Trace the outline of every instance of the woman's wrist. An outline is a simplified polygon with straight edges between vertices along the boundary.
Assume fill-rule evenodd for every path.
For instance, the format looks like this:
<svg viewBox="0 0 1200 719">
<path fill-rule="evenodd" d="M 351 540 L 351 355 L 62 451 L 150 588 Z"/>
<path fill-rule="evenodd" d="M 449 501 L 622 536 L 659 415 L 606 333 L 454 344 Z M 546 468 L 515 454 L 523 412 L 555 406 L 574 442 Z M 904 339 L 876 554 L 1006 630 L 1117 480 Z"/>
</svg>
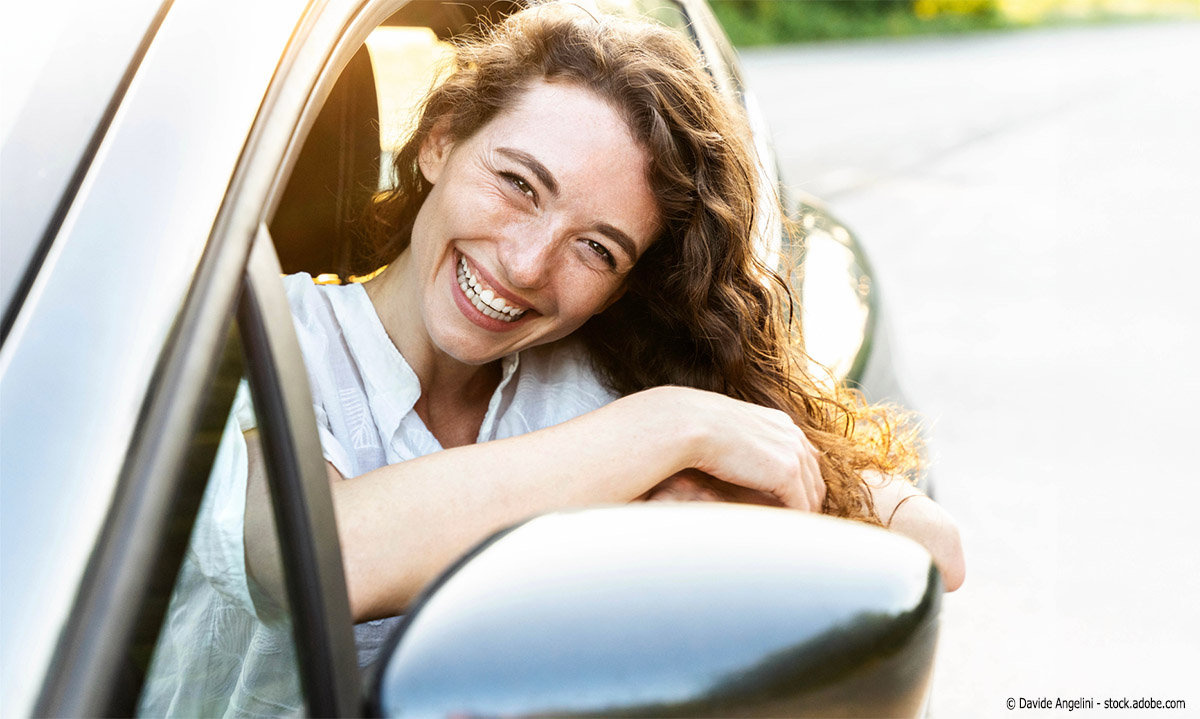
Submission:
<svg viewBox="0 0 1200 719">
<path fill-rule="evenodd" d="M 710 431 L 705 413 L 696 406 L 695 397 L 701 391 L 685 387 L 659 386 L 628 395 L 617 402 L 625 402 L 633 417 L 631 425 L 635 427 L 638 436 L 645 437 L 651 444 L 650 449 L 663 464 L 664 478 L 682 470 L 699 466 L 704 451 L 711 443 Z"/>
</svg>

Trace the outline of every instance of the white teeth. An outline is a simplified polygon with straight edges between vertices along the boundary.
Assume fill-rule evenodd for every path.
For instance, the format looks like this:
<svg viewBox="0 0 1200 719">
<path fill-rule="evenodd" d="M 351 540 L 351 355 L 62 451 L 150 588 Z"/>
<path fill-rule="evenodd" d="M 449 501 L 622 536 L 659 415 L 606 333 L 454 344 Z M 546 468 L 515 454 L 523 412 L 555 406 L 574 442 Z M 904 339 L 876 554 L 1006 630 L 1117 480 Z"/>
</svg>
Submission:
<svg viewBox="0 0 1200 719">
<path fill-rule="evenodd" d="M 480 312 L 494 319 L 511 322 L 523 315 L 526 310 L 509 306 L 504 298 L 499 296 L 492 290 L 481 284 L 479 280 L 472 275 L 464 258 L 460 259 L 457 275 L 458 283 L 464 294 Z"/>
</svg>

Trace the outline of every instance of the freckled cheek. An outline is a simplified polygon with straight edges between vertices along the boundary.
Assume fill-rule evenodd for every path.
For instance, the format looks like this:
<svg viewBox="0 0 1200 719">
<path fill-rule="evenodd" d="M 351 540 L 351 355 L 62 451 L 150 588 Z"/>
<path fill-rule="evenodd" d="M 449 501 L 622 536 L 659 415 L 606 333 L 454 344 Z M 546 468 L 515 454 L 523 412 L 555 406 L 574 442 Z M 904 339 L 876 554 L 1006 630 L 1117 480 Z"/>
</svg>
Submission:
<svg viewBox="0 0 1200 719">
<path fill-rule="evenodd" d="M 489 233 L 505 229 L 513 230 L 519 228 L 521 224 L 527 221 L 528 217 L 515 208 L 502 194 L 493 191 L 479 193 L 471 205 L 460 205 L 457 209 L 457 213 L 463 221 Z"/>
<path fill-rule="evenodd" d="M 559 299 L 559 309 L 561 314 L 581 323 L 597 313 L 617 290 L 619 285 L 605 278 L 597 277 L 596 272 L 586 271 L 563 272 L 556 283 L 556 295 Z"/>
<path fill-rule="evenodd" d="M 497 199 L 476 194 L 470 202 L 447 203 L 432 209 L 428 234 L 437 238 L 439 242 L 447 244 L 462 240 L 471 241 L 487 240 L 492 241 L 508 236 L 520 235 L 520 231 L 516 227 L 518 218 L 513 217 L 513 213 Z"/>
</svg>

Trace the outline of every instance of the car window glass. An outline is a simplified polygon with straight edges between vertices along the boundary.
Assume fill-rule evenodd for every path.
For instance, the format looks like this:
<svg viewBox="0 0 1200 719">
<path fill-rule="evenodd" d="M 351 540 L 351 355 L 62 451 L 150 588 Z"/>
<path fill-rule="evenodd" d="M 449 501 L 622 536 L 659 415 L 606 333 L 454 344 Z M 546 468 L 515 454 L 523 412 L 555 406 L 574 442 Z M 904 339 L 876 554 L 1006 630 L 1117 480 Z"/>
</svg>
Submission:
<svg viewBox="0 0 1200 719">
<path fill-rule="evenodd" d="M 237 355 L 231 372 L 228 367 L 215 380 L 214 393 L 227 392 L 235 385 L 233 405 L 216 424 L 198 432 L 192 442 L 209 446 L 212 466 L 187 468 L 204 473 L 203 482 L 183 483 L 198 495 L 190 504 L 199 506 L 192 522 L 189 511 L 173 518 L 173 535 L 186 544 L 178 571 L 151 588 L 148 604 L 159 603 L 161 622 L 139 628 L 128 659 L 131 670 L 146 675 L 136 707 L 139 716 L 297 715 L 304 712 L 292 627 L 284 588 L 280 552 L 257 434 L 257 419 L 244 376 L 236 334 L 231 336 L 226 355 Z"/>
</svg>

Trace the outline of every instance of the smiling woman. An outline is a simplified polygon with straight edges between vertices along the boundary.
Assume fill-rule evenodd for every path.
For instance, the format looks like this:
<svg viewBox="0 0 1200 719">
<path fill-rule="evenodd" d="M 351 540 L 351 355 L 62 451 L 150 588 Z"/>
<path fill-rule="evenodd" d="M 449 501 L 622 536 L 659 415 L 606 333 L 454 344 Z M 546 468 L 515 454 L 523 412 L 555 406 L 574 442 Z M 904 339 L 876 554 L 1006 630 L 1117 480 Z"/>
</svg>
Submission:
<svg viewBox="0 0 1200 719">
<path fill-rule="evenodd" d="M 308 368 L 322 450 L 326 459 L 361 664 L 373 664 L 388 632 L 419 591 L 466 550 L 495 531 L 545 511 L 646 498 L 731 498 L 879 523 L 882 517 L 929 548 L 952 589 L 962 580 L 961 552 L 952 520 L 900 478 L 916 464 L 908 430 L 887 410 L 866 406 L 850 391 L 825 389 L 810 377 L 791 318 L 790 288 L 758 255 L 759 178 L 744 119 L 718 92 L 691 43 L 659 25 L 592 15 L 572 6 L 538 5 L 457 46 L 453 67 L 424 102 L 411 135 L 394 153 L 395 186 L 370 204 L 377 232 L 375 266 L 387 268 L 362 284 L 316 285 L 302 272 L 285 280 L 300 347 Z M 190 615 L 254 624 L 266 599 L 281 592 L 258 540 L 262 476 L 254 434 L 235 436 L 251 459 L 218 512 L 235 556 L 247 557 L 218 580 L 250 588 L 231 599 L 215 592 Z M 274 660 L 252 645 L 237 671 L 269 678 Z M 297 699 L 291 686 L 246 688 L 257 698 L 291 707 Z"/>
<path fill-rule="evenodd" d="M 657 207 L 646 178 L 647 158 L 615 111 L 594 93 L 571 84 L 538 82 L 525 90 L 517 104 L 470 137 L 455 143 L 445 125 L 435 126 L 418 159 L 423 178 L 433 186 L 414 220 L 410 246 L 381 276 L 367 284 L 367 290 L 402 354 L 420 377 L 440 365 L 460 366 L 467 372 L 517 351 L 564 338 L 618 299 L 626 276 L 653 239 L 659 224 Z"/>
<path fill-rule="evenodd" d="M 515 15 L 476 40 L 460 44 L 448 76 L 425 100 L 412 135 L 395 155 L 396 186 L 371 207 L 378 227 L 376 263 L 392 265 L 364 287 L 389 337 L 420 380 L 413 411 L 442 448 L 464 446 L 408 465 L 385 467 L 343 489 L 370 502 L 376 491 L 386 494 L 444 462 L 486 479 L 461 489 L 474 493 L 490 482 L 506 496 L 503 511 L 483 510 L 443 532 L 447 543 L 425 553 L 431 563 L 385 572 L 386 556 L 363 553 L 363 595 L 354 595 L 355 559 L 348 551 L 353 603 L 367 616 L 387 615 L 469 541 L 519 516 L 580 503 L 628 500 L 685 469 L 722 496 L 737 495 L 874 522 L 898 514 L 948 540 L 941 564 L 951 589 L 962 579 L 956 534 L 948 517 L 906 483 L 888 480 L 915 468 L 913 436 L 900 417 L 811 379 L 787 313 L 789 288 L 756 254 L 753 234 L 759 213 L 755 164 L 742 114 L 720 98 L 690 43 L 659 26 L 592 15 L 562 6 L 540 6 Z M 531 360 L 552 348 L 573 367 L 564 387 L 588 376 L 617 401 L 603 407 L 560 403 L 550 394 L 537 400 L 542 407 L 571 406 L 568 413 L 541 412 L 550 425 L 581 414 L 572 422 L 521 437 L 522 443 L 482 445 L 499 409 L 501 419 L 512 374 L 519 389 Z M 561 445 L 552 434 L 585 425 L 592 456 Z M 659 491 L 685 495 L 691 485 L 677 476 Z M 517 446 L 527 443 L 544 462 L 531 461 Z M 358 476 L 368 466 L 344 470 L 334 465 L 340 476 Z M 647 432 L 631 438 L 625 431 L 640 425 Z M 563 483 L 564 466 L 578 482 Z M 526 422 L 526 432 L 549 426 Z M 431 536 L 429 523 L 413 518 Z"/>
</svg>

